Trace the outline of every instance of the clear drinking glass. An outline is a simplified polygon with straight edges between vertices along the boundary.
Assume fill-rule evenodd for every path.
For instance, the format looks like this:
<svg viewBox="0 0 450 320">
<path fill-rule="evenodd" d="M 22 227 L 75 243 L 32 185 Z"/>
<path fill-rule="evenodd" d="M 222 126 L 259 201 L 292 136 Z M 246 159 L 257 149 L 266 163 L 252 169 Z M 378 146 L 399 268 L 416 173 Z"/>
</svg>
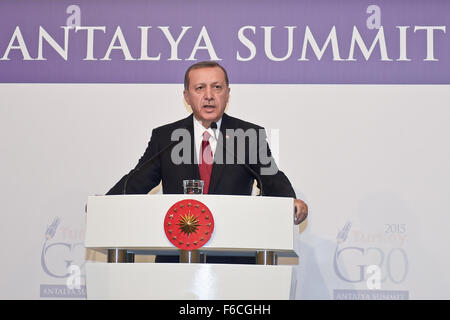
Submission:
<svg viewBox="0 0 450 320">
<path fill-rule="evenodd" d="M 203 189 L 204 181 L 202 180 L 183 180 L 183 186 L 184 194 L 203 194 Z"/>
</svg>

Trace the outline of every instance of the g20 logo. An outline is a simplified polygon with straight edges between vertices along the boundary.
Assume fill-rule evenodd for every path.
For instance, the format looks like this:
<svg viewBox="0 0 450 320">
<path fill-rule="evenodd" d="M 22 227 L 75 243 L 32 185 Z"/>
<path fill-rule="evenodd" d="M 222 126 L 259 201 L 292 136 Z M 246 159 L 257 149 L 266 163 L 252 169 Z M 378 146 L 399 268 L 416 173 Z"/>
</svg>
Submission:
<svg viewBox="0 0 450 320">
<path fill-rule="evenodd" d="M 45 236 L 45 241 L 42 248 L 41 255 L 41 265 L 44 272 L 48 275 L 54 278 L 67 278 L 66 284 L 69 289 L 80 289 L 82 275 L 82 271 L 84 268 L 85 262 L 81 261 L 77 265 L 74 261 L 83 257 L 84 251 L 84 243 L 72 243 L 60 242 L 48 243 L 54 236 L 60 222 L 60 218 L 58 217 L 53 220 L 51 225 L 47 228 Z"/>
<path fill-rule="evenodd" d="M 73 266 L 77 266 L 80 271 L 83 268 L 85 263 L 79 264 L 73 264 L 75 252 L 79 248 L 84 250 L 83 243 L 75 243 L 73 244 L 60 242 L 47 245 L 45 241 L 41 254 L 41 265 L 45 273 L 54 278 L 66 278 L 72 275 L 75 271 Z M 53 260 L 49 265 L 48 260 L 48 256 L 54 252 L 56 257 L 57 255 L 60 260 L 56 262 Z"/>
<path fill-rule="evenodd" d="M 396 284 L 400 284 L 406 279 L 408 272 L 408 259 L 405 250 L 401 248 L 395 248 L 385 251 L 381 248 L 373 247 L 366 248 L 360 247 L 347 247 L 340 249 L 337 245 L 334 257 L 334 269 L 337 276 L 343 281 L 351 283 L 360 283 L 366 281 L 367 285 L 369 289 L 379 289 L 379 284 L 388 281 Z M 348 271 L 348 275 L 344 274 L 342 266 L 344 265 Z"/>
</svg>

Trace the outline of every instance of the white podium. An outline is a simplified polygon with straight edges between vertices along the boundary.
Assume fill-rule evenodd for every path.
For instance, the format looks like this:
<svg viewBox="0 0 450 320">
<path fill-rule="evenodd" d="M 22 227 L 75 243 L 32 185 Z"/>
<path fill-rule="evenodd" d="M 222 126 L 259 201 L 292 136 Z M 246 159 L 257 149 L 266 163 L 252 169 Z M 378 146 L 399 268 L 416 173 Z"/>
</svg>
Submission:
<svg viewBox="0 0 450 320">
<path fill-rule="evenodd" d="M 88 198 L 85 247 L 93 249 L 108 249 L 112 253 L 126 255 L 122 260 L 117 257 L 109 257 L 113 263 L 86 262 L 86 286 L 88 299 L 212 299 L 216 300 L 243 299 L 289 299 L 291 290 L 292 266 L 275 264 L 280 257 L 293 257 L 295 262 L 297 257 L 293 249 L 293 200 L 289 198 L 212 195 L 116 195 L 112 196 L 92 196 Z M 254 265 L 242 264 L 174 263 L 120 263 L 117 261 L 127 261 L 126 257 L 137 252 L 144 252 L 152 254 L 179 254 L 180 250 L 167 239 L 164 229 L 164 218 L 170 207 L 177 202 L 186 199 L 193 199 L 201 202 L 209 208 L 214 218 L 214 231 L 208 243 L 198 250 L 202 255 L 257 255 L 259 264 Z"/>
</svg>

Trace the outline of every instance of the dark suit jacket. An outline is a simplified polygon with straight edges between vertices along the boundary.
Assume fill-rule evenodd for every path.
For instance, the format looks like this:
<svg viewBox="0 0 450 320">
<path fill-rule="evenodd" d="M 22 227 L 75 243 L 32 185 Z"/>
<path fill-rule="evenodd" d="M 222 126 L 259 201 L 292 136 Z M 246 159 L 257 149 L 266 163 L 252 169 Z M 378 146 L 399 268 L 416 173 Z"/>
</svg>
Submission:
<svg viewBox="0 0 450 320">
<path fill-rule="evenodd" d="M 189 179 L 199 179 L 199 174 L 197 158 L 195 151 L 194 139 L 193 114 L 186 118 L 154 129 L 148 147 L 135 168 L 142 168 L 127 181 L 127 193 L 140 194 L 145 194 L 155 187 L 162 181 L 163 193 L 168 194 L 183 194 L 182 180 Z M 261 127 L 224 114 L 222 118 L 219 137 L 215 155 L 215 162 L 212 169 L 209 194 L 245 195 L 251 195 L 254 179 L 254 175 L 242 164 L 233 161 L 233 165 L 225 161 L 233 152 L 226 138 L 228 129 L 242 129 L 244 132 L 251 129 L 258 133 Z M 245 145 L 245 154 L 237 153 L 238 143 L 234 143 L 234 151 L 240 161 L 244 161 L 260 176 L 265 196 L 297 197 L 288 179 L 283 172 L 276 168 L 275 173 L 270 175 L 261 174 L 261 169 L 271 166 L 264 159 L 271 159 L 272 165 L 276 165 L 265 140 L 265 136 L 261 137 L 257 135 L 258 143 L 252 143 L 247 139 Z M 186 155 L 182 150 L 179 154 L 187 159 L 187 163 L 175 164 L 171 158 L 171 147 L 149 163 L 146 162 L 163 148 L 172 142 L 171 138 L 173 131 L 181 128 L 186 129 L 190 134 L 190 141 L 181 141 L 186 145 L 191 147 L 186 148 Z M 123 187 L 127 174 L 106 194 L 123 194 Z M 266 157 L 260 157 L 263 149 L 259 146 L 266 146 Z M 252 152 L 258 155 L 256 161 L 252 160 Z M 216 163 L 216 159 L 223 159 L 222 163 Z"/>
</svg>

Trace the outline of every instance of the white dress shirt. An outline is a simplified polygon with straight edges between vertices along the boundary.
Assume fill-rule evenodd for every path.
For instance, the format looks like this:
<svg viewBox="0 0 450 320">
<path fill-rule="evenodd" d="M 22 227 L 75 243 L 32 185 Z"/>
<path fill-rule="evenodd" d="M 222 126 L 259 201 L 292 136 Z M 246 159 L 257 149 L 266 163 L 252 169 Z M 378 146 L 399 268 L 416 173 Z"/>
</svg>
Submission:
<svg viewBox="0 0 450 320">
<path fill-rule="evenodd" d="M 202 124 L 200 120 L 199 122 L 194 115 L 193 119 L 194 129 L 194 138 L 196 157 L 197 161 L 199 161 L 199 157 L 201 148 L 201 144 L 203 140 L 203 135 L 206 130 L 210 135 L 209 141 L 213 155 L 214 156 L 216 150 L 217 144 L 217 140 L 215 136 L 214 132 L 215 131 L 210 128 L 206 129 Z M 217 124 L 217 128 L 216 133 L 218 136 L 222 119 L 221 117 L 216 123 Z"/>
</svg>

